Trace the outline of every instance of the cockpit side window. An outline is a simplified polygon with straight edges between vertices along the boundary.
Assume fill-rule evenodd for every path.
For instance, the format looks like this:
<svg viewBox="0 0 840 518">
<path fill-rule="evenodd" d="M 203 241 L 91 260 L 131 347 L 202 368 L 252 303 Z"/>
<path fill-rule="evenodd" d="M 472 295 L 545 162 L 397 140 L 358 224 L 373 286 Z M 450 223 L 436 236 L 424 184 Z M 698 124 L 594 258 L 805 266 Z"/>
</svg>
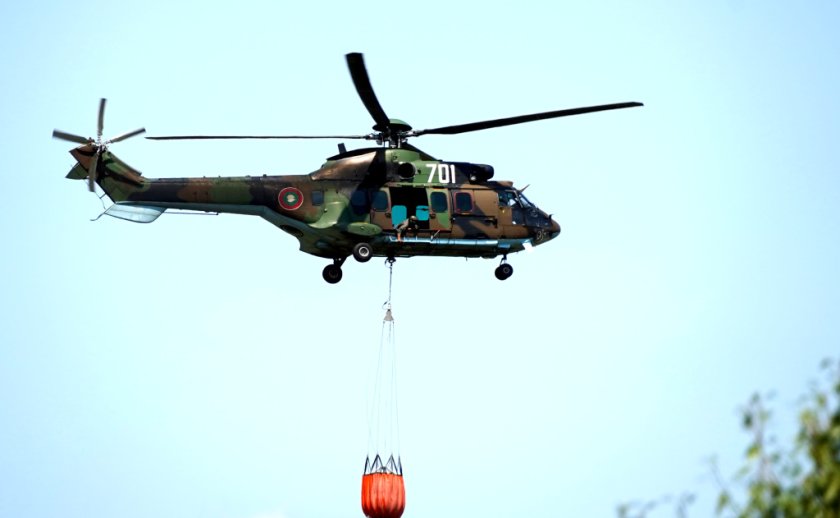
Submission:
<svg viewBox="0 0 840 518">
<path fill-rule="evenodd" d="M 516 193 L 510 190 L 507 190 L 498 192 L 499 198 L 499 207 L 505 207 L 512 206 L 516 204 Z"/>
</svg>

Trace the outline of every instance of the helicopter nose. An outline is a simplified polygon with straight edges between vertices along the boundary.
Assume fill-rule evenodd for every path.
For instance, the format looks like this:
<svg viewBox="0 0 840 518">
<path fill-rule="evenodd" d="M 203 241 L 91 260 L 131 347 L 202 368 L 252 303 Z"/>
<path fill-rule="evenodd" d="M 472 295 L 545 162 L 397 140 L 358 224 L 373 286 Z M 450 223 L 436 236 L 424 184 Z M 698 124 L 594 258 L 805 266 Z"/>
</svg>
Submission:
<svg viewBox="0 0 840 518">
<path fill-rule="evenodd" d="M 560 225 L 549 216 L 545 215 L 541 220 L 539 226 L 533 227 L 532 228 L 533 235 L 532 244 L 537 245 L 547 242 L 558 236 L 560 232 Z"/>
<path fill-rule="evenodd" d="M 552 219 L 551 222 L 551 237 L 556 237 L 558 236 L 556 235 L 560 233 L 560 223 L 558 223 Z"/>
<path fill-rule="evenodd" d="M 558 222 L 550 218 L 549 220 L 550 222 L 549 239 L 552 239 L 556 237 L 560 234 L 561 230 L 560 226 Z"/>
</svg>

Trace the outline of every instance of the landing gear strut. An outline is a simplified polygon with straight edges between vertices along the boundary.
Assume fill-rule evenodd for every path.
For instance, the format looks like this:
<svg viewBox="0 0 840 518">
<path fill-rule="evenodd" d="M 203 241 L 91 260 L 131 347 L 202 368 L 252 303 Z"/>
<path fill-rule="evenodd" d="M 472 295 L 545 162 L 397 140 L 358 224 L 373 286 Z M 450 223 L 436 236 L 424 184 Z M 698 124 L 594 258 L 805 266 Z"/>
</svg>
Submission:
<svg viewBox="0 0 840 518">
<path fill-rule="evenodd" d="M 343 257 L 341 258 L 335 258 L 333 263 L 326 266 L 323 270 L 322 275 L 325 281 L 331 284 L 335 284 L 339 282 L 342 278 L 343 274 L 341 269 L 341 265 L 343 264 L 347 257 Z"/>
<path fill-rule="evenodd" d="M 497 279 L 501 280 L 505 280 L 509 278 L 513 273 L 513 267 L 507 263 L 506 255 L 502 258 L 501 263 L 495 270 L 495 275 Z"/>
</svg>

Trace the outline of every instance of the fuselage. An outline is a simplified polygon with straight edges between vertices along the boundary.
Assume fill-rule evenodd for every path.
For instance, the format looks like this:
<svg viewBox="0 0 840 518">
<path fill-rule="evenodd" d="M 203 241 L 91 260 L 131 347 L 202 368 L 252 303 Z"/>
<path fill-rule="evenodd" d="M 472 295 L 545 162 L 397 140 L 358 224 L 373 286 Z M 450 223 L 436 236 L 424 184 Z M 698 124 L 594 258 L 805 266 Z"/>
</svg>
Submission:
<svg viewBox="0 0 840 518">
<path fill-rule="evenodd" d="M 342 153 L 330 158 L 317 170 L 309 174 L 295 175 L 154 179 L 146 178 L 107 151 L 100 160 L 97 181 L 122 211 L 140 208 L 162 210 L 171 209 L 258 215 L 299 239 L 301 250 L 314 255 L 334 259 L 348 257 L 358 242 L 370 243 L 374 255 L 390 257 L 422 255 L 493 257 L 519 251 L 530 245 L 539 245 L 557 236 L 561 228 L 551 217 L 531 203 L 509 182 L 491 180 L 493 169 L 487 165 L 436 160 L 413 146 L 401 148 L 371 148 Z M 81 146 L 71 152 L 84 168 L 92 148 Z M 409 220 L 413 223 L 403 235 L 398 235 L 400 224 Z"/>
</svg>

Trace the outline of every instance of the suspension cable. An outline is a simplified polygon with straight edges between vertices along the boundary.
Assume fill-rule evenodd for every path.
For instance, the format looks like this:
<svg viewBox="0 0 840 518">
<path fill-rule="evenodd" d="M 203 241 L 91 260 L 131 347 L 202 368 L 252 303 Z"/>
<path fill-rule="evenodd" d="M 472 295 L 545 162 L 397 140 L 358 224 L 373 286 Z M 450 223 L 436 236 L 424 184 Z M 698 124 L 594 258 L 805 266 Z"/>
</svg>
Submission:
<svg viewBox="0 0 840 518">
<path fill-rule="evenodd" d="M 387 301 L 383 304 L 383 308 L 389 309 L 391 308 L 392 290 L 393 270 L 393 266 L 395 262 L 394 258 L 388 257 L 390 258 L 385 259 L 389 269 L 388 296 Z"/>
</svg>

